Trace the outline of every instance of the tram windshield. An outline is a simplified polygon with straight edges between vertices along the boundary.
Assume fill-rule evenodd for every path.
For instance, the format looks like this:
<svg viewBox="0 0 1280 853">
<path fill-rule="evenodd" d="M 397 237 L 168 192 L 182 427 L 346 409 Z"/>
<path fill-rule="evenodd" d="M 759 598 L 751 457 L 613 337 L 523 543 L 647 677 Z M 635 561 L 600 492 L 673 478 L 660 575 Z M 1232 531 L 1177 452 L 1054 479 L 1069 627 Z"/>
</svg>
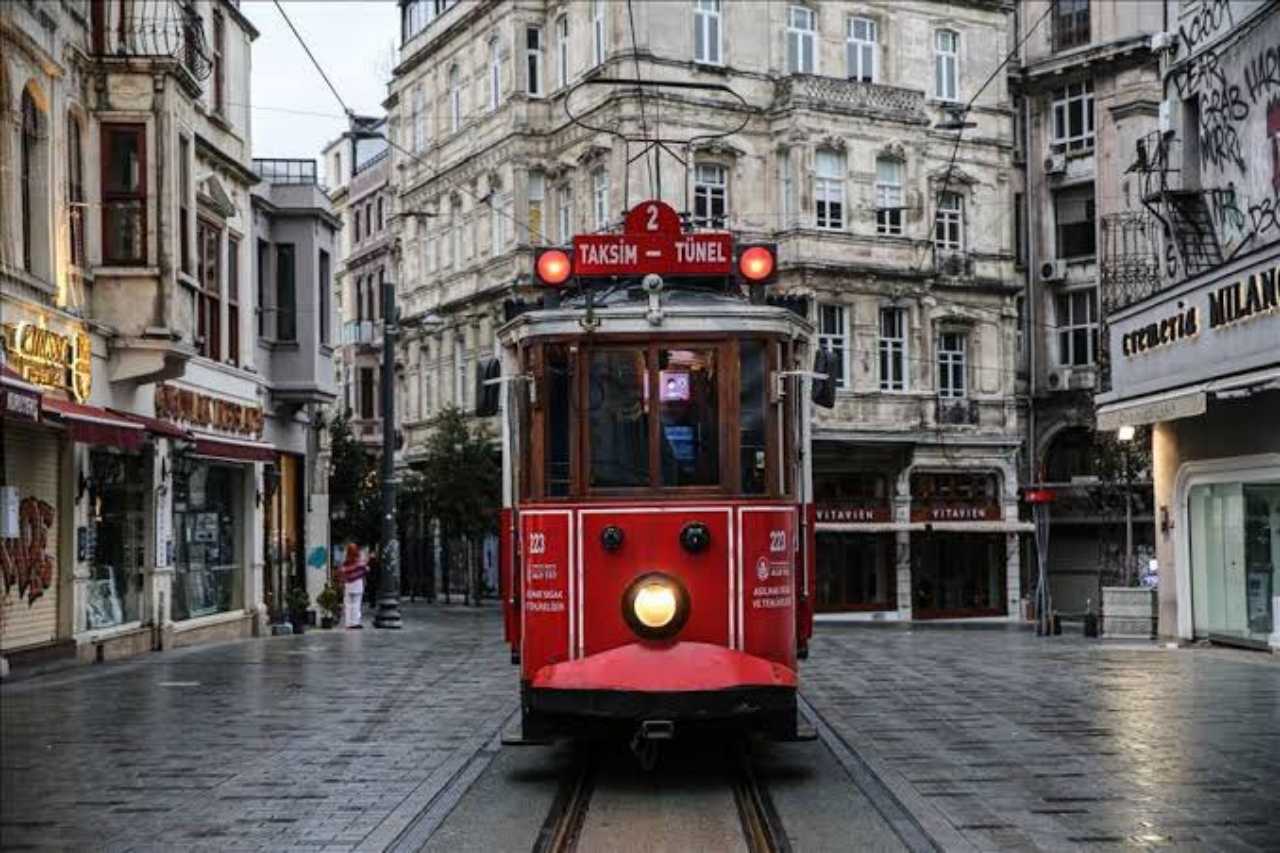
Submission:
<svg viewBox="0 0 1280 853">
<path fill-rule="evenodd" d="M 524 478 L 526 496 L 552 498 L 649 490 L 734 493 L 744 495 L 783 495 L 790 487 L 781 461 L 790 445 L 781 426 L 787 417 L 780 401 L 769 399 L 769 373 L 784 360 L 785 341 L 744 338 L 712 341 L 561 343 L 533 344 L 525 354 L 539 385 L 530 419 L 531 437 Z"/>
</svg>

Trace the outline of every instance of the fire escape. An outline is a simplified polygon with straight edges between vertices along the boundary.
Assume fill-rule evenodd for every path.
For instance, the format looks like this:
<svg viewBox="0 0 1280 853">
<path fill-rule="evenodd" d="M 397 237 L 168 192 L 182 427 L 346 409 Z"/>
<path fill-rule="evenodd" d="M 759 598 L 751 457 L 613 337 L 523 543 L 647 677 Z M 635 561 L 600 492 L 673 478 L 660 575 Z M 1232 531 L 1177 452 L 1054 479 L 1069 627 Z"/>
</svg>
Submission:
<svg viewBox="0 0 1280 853">
<path fill-rule="evenodd" d="M 1223 253 L 1212 218 L 1206 190 L 1183 186 L 1184 170 L 1179 167 L 1182 161 L 1178 148 L 1180 143 L 1172 133 L 1153 132 L 1137 141 L 1135 163 L 1126 171 L 1139 175 L 1142 203 L 1163 226 L 1163 234 L 1176 250 L 1177 267 L 1170 269 L 1168 263 L 1171 259 L 1166 249 L 1166 275 L 1170 280 L 1192 276 L 1222 264 Z"/>
</svg>

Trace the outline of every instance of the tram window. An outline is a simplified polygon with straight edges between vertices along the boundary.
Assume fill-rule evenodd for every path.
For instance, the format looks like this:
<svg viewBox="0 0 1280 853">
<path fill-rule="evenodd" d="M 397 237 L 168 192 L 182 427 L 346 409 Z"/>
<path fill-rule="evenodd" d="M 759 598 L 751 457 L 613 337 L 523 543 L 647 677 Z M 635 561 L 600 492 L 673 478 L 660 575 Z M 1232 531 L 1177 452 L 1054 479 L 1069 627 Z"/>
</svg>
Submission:
<svg viewBox="0 0 1280 853">
<path fill-rule="evenodd" d="M 547 379 L 546 402 L 546 494 L 550 497 L 564 497 L 569 495 L 571 486 L 570 433 L 572 370 L 573 361 L 567 345 L 547 345 L 545 366 Z"/>
<path fill-rule="evenodd" d="M 649 485 L 648 401 L 646 392 L 648 369 L 646 354 L 642 349 L 626 350 L 597 350 L 590 353 L 588 384 L 588 414 L 591 463 L 590 485 L 598 488 L 641 487 Z"/>
<path fill-rule="evenodd" d="M 663 349 L 659 351 L 660 443 L 661 481 L 664 486 L 703 486 L 719 484 L 719 435 L 716 364 L 716 350 Z"/>
<path fill-rule="evenodd" d="M 763 494 L 767 488 L 767 400 L 766 391 L 767 363 L 765 345 L 762 341 L 745 340 L 740 343 L 740 398 L 739 415 L 741 482 L 741 491 L 745 494 Z"/>
</svg>

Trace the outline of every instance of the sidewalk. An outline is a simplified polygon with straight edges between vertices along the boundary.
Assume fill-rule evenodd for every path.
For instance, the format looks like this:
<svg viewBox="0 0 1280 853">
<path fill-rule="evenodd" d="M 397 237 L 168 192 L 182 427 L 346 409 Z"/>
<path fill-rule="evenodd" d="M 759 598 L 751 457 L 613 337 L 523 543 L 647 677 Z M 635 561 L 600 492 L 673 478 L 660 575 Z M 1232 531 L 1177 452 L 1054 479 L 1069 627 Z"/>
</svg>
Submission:
<svg viewBox="0 0 1280 853">
<path fill-rule="evenodd" d="M 518 703 L 517 675 L 501 639 L 501 624 L 496 608 L 468 609 L 408 604 L 402 631 L 357 630 L 310 631 L 306 634 L 173 651 L 19 682 L 0 688 L 0 845 L 69 849 L 383 849 L 486 741 Z"/>
</svg>

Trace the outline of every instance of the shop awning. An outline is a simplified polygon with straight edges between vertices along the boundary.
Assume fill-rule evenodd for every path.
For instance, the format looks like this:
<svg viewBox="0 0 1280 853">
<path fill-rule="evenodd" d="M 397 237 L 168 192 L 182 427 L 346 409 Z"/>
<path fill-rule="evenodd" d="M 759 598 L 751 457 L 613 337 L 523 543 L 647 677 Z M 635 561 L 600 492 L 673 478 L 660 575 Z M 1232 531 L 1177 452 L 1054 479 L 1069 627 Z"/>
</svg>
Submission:
<svg viewBox="0 0 1280 853">
<path fill-rule="evenodd" d="M 237 462 L 275 462 L 278 457 L 278 451 L 270 445 L 259 442 L 239 441 L 227 439 L 215 439 L 196 436 L 194 447 L 190 454 L 195 456 Z"/>
<path fill-rule="evenodd" d="M 78 443 L 115 447 L 129 451 L 139 451 L 146 439 L 146 430 L 140 425 L 102 408 L 46 396 L 42 400 L 42 411 L 55 415 L 65 423 L 72 438 Z"/>
<path fill-rule="evenodd" d="M 111 412 L 127 419 L 140 425 L 152 434 L 163 437 L 189 440 L 192 436 L 190 430 L 164 420 L 110 408 Z"/>
<path fill-rule="evenodd" d="M 0 416 L 6 419 L 10 418 L 34 422 L 39 421 L 41 408 L 41 392 L 38 387 L 27 382 L 15 371 L 4 364 L 0 364 Z"/>
<path fill-rule="evenodd" d="M 1169 391 L 1105 403 L 1097 409 L 1097 428 L 1101 431 L 1114 431 L 1125 425 L 1136 426 L 1205 414 L 1210 396 L 1228 396 L 1253 388 L 1280 388 L 1280 369 L 1266 368 Z"/>
<path fill-rule="evenodd" d="M 861 523 L 855 522 L 817 522 L 814 527 L 817 533 L 884 533 L 904 531 L 913 532 L 1010 533 L 1034 532 L 1034 523 L 1021 521 L 991 520 L 978 520 L 974 521 L 896 522 Z"/>
</svg>

